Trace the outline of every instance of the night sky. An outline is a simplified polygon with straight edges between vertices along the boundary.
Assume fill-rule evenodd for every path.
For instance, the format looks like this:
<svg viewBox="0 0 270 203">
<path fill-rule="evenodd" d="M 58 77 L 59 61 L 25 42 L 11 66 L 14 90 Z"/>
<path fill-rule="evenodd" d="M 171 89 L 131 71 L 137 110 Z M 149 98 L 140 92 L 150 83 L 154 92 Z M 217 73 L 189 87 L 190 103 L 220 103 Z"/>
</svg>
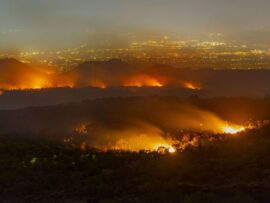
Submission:
<svg viewBox="0 0 270 203">
<path fill-rule="evenodd" d="M 0 0 L 0 39 L 1 49 L 55 49 L 76 46 L 86 43 L 97 46 L 110 42 L 114 46 L 121 46 L 133 40 L 149 39 L 164 35 L 179 39 L 207 39 L 211 36 L 217 36 L 223 40 L 254 44 L 263 44 L 270 45 L 270 11 L 270 0 L 153 0 L 39 0 Z"/>
</svg>

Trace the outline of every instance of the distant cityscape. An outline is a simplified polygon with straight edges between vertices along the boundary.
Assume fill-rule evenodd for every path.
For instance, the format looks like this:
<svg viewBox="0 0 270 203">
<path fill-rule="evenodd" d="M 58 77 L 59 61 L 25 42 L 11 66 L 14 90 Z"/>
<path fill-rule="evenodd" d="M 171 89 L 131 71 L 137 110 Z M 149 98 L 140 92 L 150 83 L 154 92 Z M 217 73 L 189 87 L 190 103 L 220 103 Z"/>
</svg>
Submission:
<svg viewBox="0 0 270 203">
<path fill-rule="evenodd" d="M 14 53 L 0 53 L 0 58 L 16 58 L 25 63 L 31 63 L 60 68 L 60 70 L 68 70 L 85 61 L 104 61 L 117 58 L 125 61 L 141 63 L 149 63 L 166 64 L 183 68 L 189 68 L 236 69 L 266 69 L 270 67 L 270 48 L 266 46 L 248 45 L 222 41 L 207 41 L 191 40 L 187 41 L 173 40 L 165 36 L 159 39 L 136 42 L 131 42 L 128 46 L 121 48 L 92 48 L 86 44 L 73 48 L 54 51 L 25 51 Z"/>
</svg>

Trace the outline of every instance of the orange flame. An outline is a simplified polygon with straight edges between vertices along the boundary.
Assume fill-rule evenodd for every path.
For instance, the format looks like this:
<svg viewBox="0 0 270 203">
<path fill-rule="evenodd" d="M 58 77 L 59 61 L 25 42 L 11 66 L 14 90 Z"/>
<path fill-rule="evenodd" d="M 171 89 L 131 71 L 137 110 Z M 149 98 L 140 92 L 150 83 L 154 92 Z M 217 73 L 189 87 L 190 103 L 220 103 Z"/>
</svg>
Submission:
<svg viewBox="0 0 270 203">
<path fill-rule="evenodd" d="M 246 129 L 242 126 L 233 126 L 227 125 L 223 127 L 223 132 L 226 134 L 236 134 L 245 130 Z"/>
<path fill-rule="evenodd" d="M 125 81 L 124 84 L 125 87 L 163 87 L 164 85 L 157 79 L 151 76 L 147 75 L 138 75 L 134 76 Z"/>
<path fill-rule="evenodd" d="M 64 75 L 53 73 L 54 74 L 45 73 L 35 74 L 31 74 L 23 73 L 25 74 L 9 75 L 4 81 L 0 82 L 0 89 L 7 90 L 39 89 L 47 88 L 68 87 L 72 88 L 77 87 L 95 87 L 104 89 L 113 84 L 108 84 L 103 80 L 97 78 L 94 80 L 90 79 L 89 81 L 83 81 L 81 84 L 80 76 L 74 74 Z M 125 87 L 153 87 L 176 86 L 180 86 L 187 89 L 196 90 L 200 90 L 202 86 L 194 82 L 181 80 L 175 80 L 168 78 L 159 76 L 153 76 L 146 74 L 137 74 L 139 75 L 127 76 L 124 80 L 119 78 L 116 82 L 117 85 L 121 85 Z"/>
<path fill-rule="evenodd" d="M 180 81 L 180 85 L 185 88 L 187 89 L 196 90 L 200 90 L 201 88 L 202 87 L 198 84 L 188 81 Z"/>
<path fill-rule="evenodd" d="M 45 78 L 47 77 L 37 76 L 32 76 L 26 81 L 17 81 L 16 84 L 12 85 L 8 84 L 0 84 L 0 88 L 4 90 L 17 90 L 34 89 L 39 89 L 52 87 L 52 85 L 50 83 L 49 79 Z"/>
</svg>

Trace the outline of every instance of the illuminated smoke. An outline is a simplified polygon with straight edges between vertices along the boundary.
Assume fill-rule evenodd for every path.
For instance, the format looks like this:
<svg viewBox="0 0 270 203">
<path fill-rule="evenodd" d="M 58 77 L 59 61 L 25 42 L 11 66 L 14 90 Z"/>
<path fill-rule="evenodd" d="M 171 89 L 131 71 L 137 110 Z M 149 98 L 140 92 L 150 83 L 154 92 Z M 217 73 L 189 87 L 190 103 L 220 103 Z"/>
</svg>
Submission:
<svg viewBox="0 0 270 203">
<path fill-rule="evenodd" d="M 119 61 L 100 62 L 92 63 L 91 62 L 83 64 L 72 70 L 67 72 L 47 71 L 41 68 L 39 69 L 35 68 L 12 59 L 7 59 L 1 62 L 0 63 L 0 67 L 4 67 L 0 71 L 0 89 L 6 90 L 35 89 L 49 88 L 66 87 L 74 88 L 85 87 L 95 87 L 99 88 L 116 87 L 170 87 L 170 86 L 194 90 L 198 90 L 202 88 L 200 83 L 181 78 L 181 75 L 174 73 L 174 68 L 166 68 L 162 69 L 155 66 L 132 65 Z"/>
<path fill-rule="evenodd" d="M 97 118 L 93 116 L 92 121 L 83 122 L 74 127 L 74 131 L 76 131 L 87 145 L 105 150 L 113 149 L 116 150 L 128 150 L 135 151 L 144 150 L 169 151 L 173 152 L 175 150 L 174 145 L 178 144 L 178 149 L 182 150 L 189 146 L 198 146 L 201 139 L 205 139 L 204 137 L 199 135 L 210 134 L 214 135 L 206 140 L 211 140 L 217 134 L 235 134 L 246 129 L 242 126 L 231 124 L 212 113 L 191 105 L 185 104 L 178 105 L 177 103 L 158 100 L 143 101 L 145 102 L 139 101 L 128 103 L 129 108 L 124 107 L 120 109 L 111 117 L 106 110 L 99 114 Z M 190 131 L 200 133 L 196 136 L 190 137 L 185 134 Z M 181 138 L 176 141 L 177 137 Z"/>
</svg>

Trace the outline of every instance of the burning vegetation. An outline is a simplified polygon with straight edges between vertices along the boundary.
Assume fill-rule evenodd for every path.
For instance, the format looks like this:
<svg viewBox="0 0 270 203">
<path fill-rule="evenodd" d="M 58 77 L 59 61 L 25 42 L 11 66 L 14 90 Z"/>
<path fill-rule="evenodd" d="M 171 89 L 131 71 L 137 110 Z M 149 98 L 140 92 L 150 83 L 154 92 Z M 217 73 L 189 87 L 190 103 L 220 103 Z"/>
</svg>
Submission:
<svg viewBox="0 0 270 203">
<path fill-rule="evenodd" d="M 102 89 L 106 88 L 110 89 L 118 88 L 132 91 L 136 88 L 141 88 L 141 91 L 151 87 L 157 91 L 170 90 L 186 93 L 195 94 L 205 96 L 226 96 L 235 97 L 240 95 L 245 96 L 252 96 L 260 97 L 269 91 L 269 70 L 228 70 L 206 69 L 202 70 L 194 69 L 186 69 L 182 67 L 177 67 L 166 65 L 129 63 L 119 60 L 85 62 L 71 69 L 61 71 L 56 68 L 51 68 L 35 67 L 34 65 L 24 64 L 12 59 L 2 59 L 0 62 L 0 91 L 12 90 L 52 88 L 59 89 L 66 87 L 75 89 L 79 88 L 92 87 Z M 236 80 L 236 78 L 241 78 L 241 80 Z M 169 91 L 166 93 L 171 94 Z"/>
<path fill-rule="evenodd" d="M 189 81 L 180 81 L 181 87 L 188 89 L 194 90 L 198 90 L 202 89 L 201 85 L 197 83 Z"/>
<path fill-rule="evenodd" d="M 270 145 L 269 132 L 270 128 L 269 120 L 243 122 L 253 115 L 254 119 L 270 118 L 270 108 L 269 101 L 263 100 L 257 101 L 253 104 L 250 100 L 222 99 L 223 105 L 220 109 L 219 99 L 203 100 L 199 99 L 195 101 L 185 100 L 175 97 L 133 97 L 131 98 L 110 98 L 58 105 L 54 106 L 36 107 L 0 112 L 0 150 L 1 162 L 0 167 L 2 188 L 1 199 L 11 203 L 19 199 L 25 202 L 41 200 L 45 202 L 66 201 L 100 202 L 104 201 L 127 202 L 179 202 L 179 198 L 185 202 L 198 202 L 198 199 L 207 202 L 219 202 L 220 197 L 227 198 L 229 202 L 255 202 L 247 201 L 251 198 L 268 201 L 269 188 L 264 185 L 269 183 L 269 153 Z M 234 199 L 228 198 L 228 194 L 236 195 Z M 241 120 L 238 115 L 245 115 Z M 224 102 L 228 100 L 229 105 Z"/>
<path fill-rule="evenodd" d="M 235 126 L 237 127 L 233 126 L 230 126 L 228 125 L 224 127 L 224 133 L 229 134 L 236 134 L 245 130 L 245 128 L 241 126 Z"/>
<path fill-rule="evenodd" d="M 145 97 L 141 98 L 126 98 L 102 99 L 85 102 L 53 107 L 26 109 L 13 113 L 3 112 L 0 116 L 0 133 L 14 132 L 15 131 L 21 134 L 36 135 L 41 137 L 60 141 L 72 146 L 82 146 L 81 149 L 90 148 L 97 148 L 105 151 L 112 150 L 124 150 L 137 152 L 141 150 L 152 151 L 162 151 L 162 149 L 171 153 L 177 151 L 181 151 L 189 147 L 197 147 L 213 141 L 219 139 L 244 131 L 246 127 L 237 125 L 232 122 L 229 123 L 216 114 L 184 101 L 174 98 Z M 21 120 L 20 115 L 27 119 Z M 13 125 L 18 126 L 14 129 Z M 38 132 L 40 132 L 47 132 L 44 134 Z M 54 124 L 57 123 L 57 128 Z"/>
<path fill-rule="evenodd" d="M 164 67 L 163 69 L 153 66 L 135 66 L 120 61 L 98 62 L 94 63 L 94 62 L 85 63 L 77 67 L 70 71 L 47 71 L 43 68 L 36 68 L 19 62 L 13 59 L 7 59 L 0 61 L 0 73 L 0 89 L 5 90 L 13 90 L 36 89 L 67 87 L 73 88 L 84 87 L 94 87 L 103 89 L 109 87 L 159 87 L 159 88 L 171 86 L 194 90 L 202 89 L 198 82 L 193 82 L 190 80 L 183 80 L 179 74 L 175 74 L 173 68 L 169 68 Z"/>
<path fill-rule="evenodd" d="M 123 150 L 138 151 L 142 150 L 159 151 L 164 150 L 173 153 L 177 150 L 182 150 L 189 146 L 198 146 L 204 136 L 186 136 L 186 132 L 198 132 L 204 134 L 212 134 L 207 141 L 211 140 L 217 134 L 225 134 L 230 135 L 239 133 L 245 130 L 244 126 L 229 123 L 224 119 L 212 112 L 201 107 L 183 102 L 158 99 L 143 99 L 128 99 L 123 102 L 115 100 L 110 101 L 113 102 L 105 105 L 94 103 L 85 109 L 80 109 L 84 115 L 78 114 L 75 118 L 70 120 L 59 117 L 54 123 L 59 122 L 63 124 L 56 130 L 52 127 L 52 123 L 42 123 L 42 119 L 37 115 L 36 125 L 32 123 L 29 128 L 23 125 L 18 124 L 18 131 L 27 132 L 36 132 L 45 130 L 52 134 L 60 134 L 62 139 L 65 143 L 81 145 L 83 142 L 83 148 L 87 147 L 96 147 L 105 150 Z M 61 87 L 67 86 L 72 88 L 89 86 L 93 87 L 104 88 L 117 86 L 124 87 L 155 87 L 160 88 L 170 86 L 174 86 L 194 90 L 200 90 L 203 86 L 196 80 L 187 80 L 187 76 L 183 76 L 176 73 L 174 69 L 166 67 L 151 66 L 143 67 L 136 67 L 120 61 L 98 62 L 88 62 L 68 72 L 49 72 L 38 70 L 14 60 L 11 61 L 7 60 L 0 65 L 6 68 L 0 70 L 0 89 L 35 89 Z M 8 127 L 1 126 L 4 130 Z"/>
<path fill-rule="evenodd" d="M 7 59 L 5 60 L 1 60 L 0 63 L 0 89 L 4 90 L 25 89 L 37 89 L 49 87 L 52 85 L 51 80 L 48 74 L 40 70 L 38 70 L 27 65 L 12 59 Z"/>
<path fill-rule="evenodd" d="M 162 82 L 155 78 L 151 76 L 147 75 L 137 75 L 129 78 L 124 81 L 123 86 L 128 87 L 162 87 L 165 85 Z"/>
</svg>

